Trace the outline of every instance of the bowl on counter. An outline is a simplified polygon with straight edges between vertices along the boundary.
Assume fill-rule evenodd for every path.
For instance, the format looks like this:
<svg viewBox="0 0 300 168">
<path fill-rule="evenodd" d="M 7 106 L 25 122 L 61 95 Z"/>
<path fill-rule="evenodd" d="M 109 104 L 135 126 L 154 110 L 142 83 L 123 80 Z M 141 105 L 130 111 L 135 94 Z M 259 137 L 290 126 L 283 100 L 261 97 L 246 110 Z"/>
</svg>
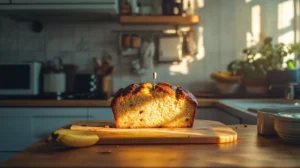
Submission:
<svg viewBox="0 0 300 168">
<path fill-rule="evenodd" d="M 273 117 L 274 114 L 278 114 L 279 112 L 275 110 L 265 110 L 267 111 L 258 110 L 257 113 L 257 131 L 259 135 L 277 135 L 277 133 L 274 128 L 274 124 Z"/>
<path fill-rule="evenodd" d="M 300 144 L 300 111 L 298 112 L 280 112 L 276 114 L 273 114 L 272 116 L 274 123 L 274 128 L 277 133 L 284 141 L 295 144 Z"/>
</svg>

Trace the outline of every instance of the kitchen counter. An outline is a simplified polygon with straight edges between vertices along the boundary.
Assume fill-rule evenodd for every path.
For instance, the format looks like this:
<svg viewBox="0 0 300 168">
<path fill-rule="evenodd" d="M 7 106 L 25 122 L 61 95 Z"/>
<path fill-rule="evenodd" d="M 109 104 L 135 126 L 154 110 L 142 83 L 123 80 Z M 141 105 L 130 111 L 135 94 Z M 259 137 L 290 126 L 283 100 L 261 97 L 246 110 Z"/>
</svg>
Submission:
<svg viewBox="0 0 300 168">
<path fill-rule="evenodd" d="M 289 100 L 279 99 L 216 99 L 198 98 L 198 108 L 200 108 L 198 111 L 201 111 L 201 108 L 205 111 L 212 111 L 207 109 L 218 109 L 226 113 L 234 118 L 240 122 L 234 124 L 242 123 L 253 124 L 257 123 L 256 122 L 256 111 L 263 108 L 275 108 L 275 109 L 299 107 L 300 102 L 293 101 Z M 112 99 L 112 98 L 106 100 L 0 100 L 0 107 L 7 107 L 11 109 L 17 108 L 21 109 L 24 107 L 33 109 L 36 107 L 44 108 L 48 108 L 55 107 L 53 108 L 61 107 L 61 110 L 71 108 L 106 108 L 110 108 L 110 103 Z M 102 110 L 101 114 L 105 114 L 102 113 L 110 110 Z M 248 109 L 256 109 L 258 110 L 250 110 Z M 101 118 L 104 116 L 99 116 L 97 117 Z M 100 110 L 97 110 L 97 114 Z M 45 109 L 41 110 L 44 111 Z"/>
<path fill-rule="evenodd" d="M 0 100 L 0 107 L 109 107 L 111 102 L 112 98 L 111 98 L 107 100 Z M 201 107 L 211 107 L 215 105 L 218 101 L 218 99 L 197 99 L 198 101 L 198 106 Z"/>
<path fill-rule="evenodd" d="M 278 137 L 267 137 L 257 136 L 256 125 L 230 125 L 238 134 L 238 140 L 232 143 L 218 144 L 200 144 L 178 145 L 101 145 L 97 145 L 85 148 L 76 148 L 78 149 L 67 148 L 48 143 L 43 140 L 36 143 L 21 153 L 1 164 L 0 167 L 89 167 L 300 167 L 300 146 L 291 145 L 286 143 Z"/>
</svg>

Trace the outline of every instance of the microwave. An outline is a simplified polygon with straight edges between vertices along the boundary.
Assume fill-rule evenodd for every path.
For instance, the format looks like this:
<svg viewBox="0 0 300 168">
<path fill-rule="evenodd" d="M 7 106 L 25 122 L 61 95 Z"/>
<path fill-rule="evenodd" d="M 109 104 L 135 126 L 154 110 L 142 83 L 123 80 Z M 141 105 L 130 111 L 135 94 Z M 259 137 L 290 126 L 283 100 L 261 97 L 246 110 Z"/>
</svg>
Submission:
<svg viewBox="0 0 300 168">
<path fill-rule="evenodd" d="M 0 95 L 10 95 L 31 96 L 35 96 L 39 94 L 40 88 L 41 67 L 42 67 L 41 63 L 36 62 L 33 62 L 29 63 L 0 63 Z"/>
</svg>

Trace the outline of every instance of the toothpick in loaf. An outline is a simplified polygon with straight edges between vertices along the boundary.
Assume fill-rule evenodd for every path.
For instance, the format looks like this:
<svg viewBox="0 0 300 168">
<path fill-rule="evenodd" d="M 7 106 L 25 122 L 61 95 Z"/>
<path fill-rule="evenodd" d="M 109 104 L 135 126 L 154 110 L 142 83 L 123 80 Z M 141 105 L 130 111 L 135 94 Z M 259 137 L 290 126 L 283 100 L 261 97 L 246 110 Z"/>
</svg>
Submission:
<svg viewBox="0 0 300 168">
<path fill-rule="evenodd" d="M 153 89 L 155 89 L 156 80 L 157 76 L 157 73 L 155 71 L 153 74 Z"/>
</svg>

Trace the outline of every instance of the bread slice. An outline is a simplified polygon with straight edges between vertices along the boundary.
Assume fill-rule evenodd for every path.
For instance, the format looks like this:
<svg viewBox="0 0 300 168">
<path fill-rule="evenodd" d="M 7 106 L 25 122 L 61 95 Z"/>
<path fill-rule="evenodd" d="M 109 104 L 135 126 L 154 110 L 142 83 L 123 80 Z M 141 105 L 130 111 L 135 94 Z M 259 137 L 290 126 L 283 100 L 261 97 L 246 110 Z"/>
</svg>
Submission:
<svg viewBox="0 0 300 168">
<path fill-rule="evenodd" d="M 111 103 L 111 107 L 114 115 L 116 126 L 118 128 L 185 128 L 192 127 L 194 122 L 195 115 L 198 103 L 195 97 L 188 91 L 174 85 L 167 83 L 157 83 L 154 90 L 151 83 L 143 83 L 141 84 L 132 84 L 128 86 L 124 89 L 123 88 L 119 90 L 114 98 Z"/>
</svg>

